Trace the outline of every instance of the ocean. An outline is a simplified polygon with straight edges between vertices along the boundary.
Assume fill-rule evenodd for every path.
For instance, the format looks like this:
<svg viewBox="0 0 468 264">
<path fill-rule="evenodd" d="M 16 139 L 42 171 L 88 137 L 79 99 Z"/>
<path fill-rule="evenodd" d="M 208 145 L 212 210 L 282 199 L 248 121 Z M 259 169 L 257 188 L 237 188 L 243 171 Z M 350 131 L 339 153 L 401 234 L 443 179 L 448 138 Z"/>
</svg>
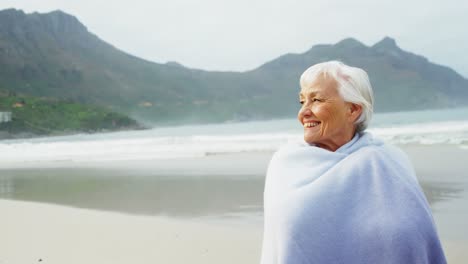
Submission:
<svg viewBox="0 0 468 264">
<path fill-rule="evenodd" d="M 283 119 L 279 120 L 200 125 L 185 125 L 173 127 L 163 127 L 140 131 L 130 131 L 111 133 L 89 134 L 81 134 L 68 136 L 0 141 L 0 164 L 19 164 L 47 162 L 87 162 L 173 159 L 231 153 L 240 153 L 274 151 L 280 146 L 292 140 L 300 140 L 302 136 L 302 128 L 296 119 Z M 399 145 L 414 144 L 430 145 L 435 144 L 445 144 L 452 145 L 468 150 L 468 108 L 387 113 L 376 113 L 368 130 L 390 143 Z"/>
</svg>

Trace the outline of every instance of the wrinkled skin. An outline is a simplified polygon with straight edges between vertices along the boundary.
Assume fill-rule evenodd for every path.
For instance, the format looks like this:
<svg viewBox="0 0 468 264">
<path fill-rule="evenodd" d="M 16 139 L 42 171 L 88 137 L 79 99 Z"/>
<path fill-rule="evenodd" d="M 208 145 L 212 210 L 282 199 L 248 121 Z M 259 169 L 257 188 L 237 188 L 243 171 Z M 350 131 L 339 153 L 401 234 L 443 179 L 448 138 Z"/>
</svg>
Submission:
<svg viewBox="0 0 468 264">
<path fill-rule="evenodd" d="M 359 105 L 350 103 L 344 101 L 337 90 L 338 84 L 334 79 L 327 77 L 319 76 L 316 81 L 307 87 L 302 87 L 299 96 L 302 106 L 298 113 L 298 120 L 304 127 L 304 139 L 306 142 L 331 151 L 335 151 L 340 147 L 350 141 L 353 137 L 356 131 L 355 122 L 359 117 L 363 108 Z"/>
</svg>

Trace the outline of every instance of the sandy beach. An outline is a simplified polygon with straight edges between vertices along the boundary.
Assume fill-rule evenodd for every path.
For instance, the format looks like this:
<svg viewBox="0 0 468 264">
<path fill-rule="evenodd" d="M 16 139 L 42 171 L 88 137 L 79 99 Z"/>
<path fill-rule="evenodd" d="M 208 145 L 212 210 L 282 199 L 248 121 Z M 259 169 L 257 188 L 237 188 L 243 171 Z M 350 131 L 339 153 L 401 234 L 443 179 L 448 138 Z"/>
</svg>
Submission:
<svg viewBox="0 0 468 264">
<path fill-rule="evenodd" d="M 262 229 L 261 202 L 262 180 L 271 153 L 242 153 L 210 156 L 201 159 L 128 162 L 89 164 L 47 164 L 39 169 L 35 165 L 12 168 L 5 166 L 0 171 L 4 183 L 0 204 L 0 264 L 41 263 L 203 263 L 258 263 L 260 254 Z M 409 145 L 403 147 L 412 160 L 422 186 L 431 204 L 438 229 L 449 263 L 465 263 L 468 258 L 468 232 L 465 227 L 468 220 L 466 163 L 468 151 L 451 146 L 433 146 Z M 73 189 L 84 189 L 79 192 Z"/>
<path fill-rule="evenodd" d="M 0 264 L 21 263 L 111 263 L 116 264 L 127 263 L 258 263 L 261 243 L 261 225 L 243 222 L 235 223 L 231 222 L 182 220 L 160 217 L 137 216 L 81 209 L 45 204 L 0 200 L 0 208 L 3 216 L 0 225 L 1 234 L 0 241 Z M 442 240 L 449 263 L 466 263 L 468 245 L 465 241 Z"/>
<path fill-rule="evenodd" d="M 54 205 L 25 202 L 0 200 L 0 208 L 2 215 L 0 222 L 0 264 L 33 263 L 97 263 L 101 264 L 142 263 L 255 263 L 259 256 L 259 250 L 261 239 L 261 233 L 257 225 L 246 223 L 217 222 L 190 220 L 180 220 L 161 217 L 153 217 L 137 216 L 72 208 Z"/>
</svg>

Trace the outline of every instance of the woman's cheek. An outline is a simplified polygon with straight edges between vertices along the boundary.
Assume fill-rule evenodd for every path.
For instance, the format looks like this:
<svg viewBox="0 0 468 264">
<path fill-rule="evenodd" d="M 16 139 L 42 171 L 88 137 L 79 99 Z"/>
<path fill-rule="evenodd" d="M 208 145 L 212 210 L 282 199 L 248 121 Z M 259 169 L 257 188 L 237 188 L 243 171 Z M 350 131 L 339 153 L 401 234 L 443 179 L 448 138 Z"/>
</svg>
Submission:
<svg viewBox="0 0 468 264">
<path fill-rule="evenodd" d="M 321 107 L 317 105 L 313 105 L 311 109 L 315 116 L 317 116 L 321 114 Z"/>
</svg>

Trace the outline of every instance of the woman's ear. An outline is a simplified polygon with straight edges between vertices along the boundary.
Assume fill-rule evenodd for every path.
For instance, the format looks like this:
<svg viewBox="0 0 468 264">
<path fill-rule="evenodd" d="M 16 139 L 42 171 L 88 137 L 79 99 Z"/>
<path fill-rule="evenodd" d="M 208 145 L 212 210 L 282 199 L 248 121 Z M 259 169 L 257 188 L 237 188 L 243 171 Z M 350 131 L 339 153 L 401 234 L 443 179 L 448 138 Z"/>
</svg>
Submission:
<svg viewBox="0 0 468 264">
<path fill-rule="evenodd" d="M 352 122 L 354 122 L 358 119 L 362 112 L 362 106 L 358 104 L 350 103 L 349 104 L 349 118 L 350 118 Z"/>
</svg>

